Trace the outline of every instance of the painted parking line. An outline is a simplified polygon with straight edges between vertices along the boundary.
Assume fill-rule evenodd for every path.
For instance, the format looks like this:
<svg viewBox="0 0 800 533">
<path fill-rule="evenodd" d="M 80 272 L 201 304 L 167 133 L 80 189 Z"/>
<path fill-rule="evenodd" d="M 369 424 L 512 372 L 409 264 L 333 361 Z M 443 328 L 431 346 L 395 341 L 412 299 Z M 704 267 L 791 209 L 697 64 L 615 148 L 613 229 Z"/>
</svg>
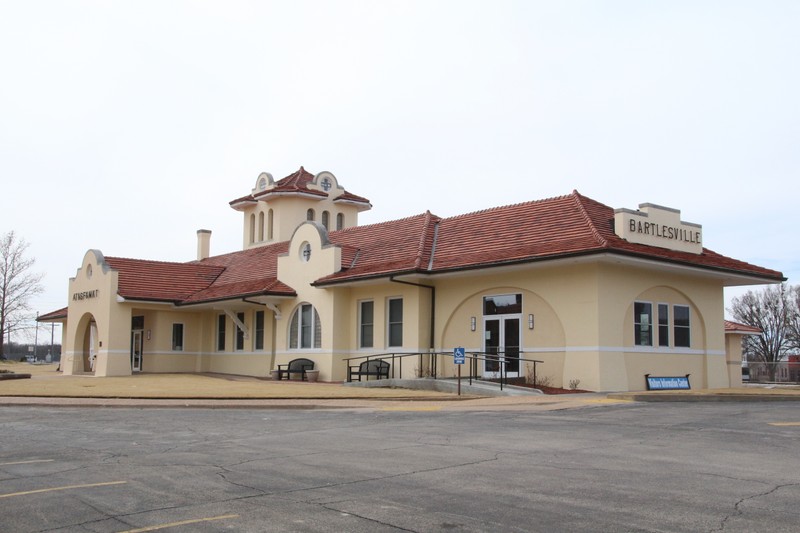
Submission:
<svg viewBox="0 0 800 533">
<path fill-rule="evenodd" d="M 140 533 L 181 526 L 206 522 L 228 519 L 238 518 L 240 516 L 236 514 L 232 514 L 230 515 L 224 515 L 213 517 L 194 519 L 162 524 L 137 529 L 127 530 L 119 533 Z"/>
<path fill-rule="evenodd" d="M 793 426 L 800 426 L 800 422 L 772 422 L 767 424 L 769 424 L 769 425 L 782 427 Z"/>
<path fill-rule="evenodd" d="M 0 466 L 14 465 L 29 464 L 37 463 L 52 462 L 55 460 L 53 459 L 43 459 L 41 460 L 32 460 L 12 462 L 0 463 Z"/>
<path fill-rule="evenodd" d="M 594 399 L 587 399 L 581 400 L 585 403 L 610 404 L 625 403 L 632 403 L 632 400 L 623 399 L 601 398 Z"/>
<path fill-rule="evenodd" d="M 0 494 L 0 499 L 33 494 L 74 489 L 98 487 L 115 485 L 126 484 L 128 481 L 115 481 L 111 482 L 106 482 L 90 484 L 72 485 L 68 486 L 54 487 L 20 492 L 3 494 Z"/>
<path fill-rule="evenodd" d="M 387 407 L 380 409 L 383 411 L 438 411 L 442 409 L 441 406 L 417 406 L 415 407 Z"/>
</svg>

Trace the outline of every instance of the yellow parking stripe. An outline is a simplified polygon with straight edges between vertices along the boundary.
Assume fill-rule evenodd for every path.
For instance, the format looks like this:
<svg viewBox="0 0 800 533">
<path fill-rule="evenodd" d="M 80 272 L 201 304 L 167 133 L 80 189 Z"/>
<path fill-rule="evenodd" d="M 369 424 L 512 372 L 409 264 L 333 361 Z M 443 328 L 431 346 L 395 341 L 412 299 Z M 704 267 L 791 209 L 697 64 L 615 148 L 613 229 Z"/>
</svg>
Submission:
<svg viewBox="0 0 800 533">
<path fill-rule="evenodd" d="M 107 482 L 91 484 L 73 485 L 69 486 L 55 487 L 28 491 L 4 494 L 0 494 L 0 499 L 5 498 L 28 495 L 32 494 L 73 489 L 97 487 L 115 485 L 124 484 L 128 481 L 114 481 L 112 482 Z"/>
<path fill-rule="evenodd" d="M 12 465 L 29 464 L 35 463 L 52 462 L 55 460 L 53 459 L 49 459 L 47 460 L 44 459 L 40 460 L 36 460 L 20 461 L 14 462 L 0 463 L 0 466 Z"/>
<path fill-rule="evenodd" d="M 214 517 L 195 519 L 181 521 L 151 526 L 148 527 L 124 531 L 119 533 L 139 533 L 146 532 L 192 524 L 227 519 L 237 518 L 240 515 L 232 514 L 230 515 L 223 515 Z"/>
<path fill-rule="evenodd" d="M 800 426 L 800 422 L 773 422 L 767 424 L 774 426 L 779 426 L 783 427 L 788 426 Z"/>
</svg>

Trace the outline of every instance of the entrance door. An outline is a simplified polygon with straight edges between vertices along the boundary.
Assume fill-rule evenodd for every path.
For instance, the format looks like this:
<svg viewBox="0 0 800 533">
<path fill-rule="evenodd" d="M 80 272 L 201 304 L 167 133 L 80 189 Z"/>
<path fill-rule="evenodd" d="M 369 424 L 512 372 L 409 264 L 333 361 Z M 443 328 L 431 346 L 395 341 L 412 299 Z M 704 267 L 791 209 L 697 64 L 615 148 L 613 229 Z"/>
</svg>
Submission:
<svg viewBox="0 0 800 533">
<path fill-rule="evenodd" d="M 520 333 L 521 320 L 519 315 L 507 316 L 502 315 L 484 318 L 484 351 L 487 355 L 484 364 L 483 376 L 491 378 L 497 378 L 501 376 L 501 371 L 508 377 L 520 377 L 520 365 L 519 360 L 521 331 Z"/>
<path fill-rule="evenodd" d="M 142 370 L 143 335 L 143 330 L 132 330 L 131 353 L 131 365 L 132 371 L 137 372 Z"/>
</svg>

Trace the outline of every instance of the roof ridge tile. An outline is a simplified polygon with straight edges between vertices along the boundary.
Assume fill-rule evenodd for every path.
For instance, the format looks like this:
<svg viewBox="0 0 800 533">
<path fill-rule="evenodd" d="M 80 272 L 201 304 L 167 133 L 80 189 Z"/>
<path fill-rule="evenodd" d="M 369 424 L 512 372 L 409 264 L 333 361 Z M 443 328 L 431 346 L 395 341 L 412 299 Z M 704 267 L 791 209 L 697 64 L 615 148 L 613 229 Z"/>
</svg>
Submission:
<svg viewBox="0 0 800 533">
<path fill-rule="evenodd" d="M 579 209 L 583 217 L 590 229 L 592 234 L 597 240 L 600 245 L 606 249 L 609 245 L 608 240 L 603 236 L 597 228 L 592 218 L 589 214 L 583 202 L 585 197 L 582 195 L 575 189 L 570 196 L 574 201 Z"/>
</svg>

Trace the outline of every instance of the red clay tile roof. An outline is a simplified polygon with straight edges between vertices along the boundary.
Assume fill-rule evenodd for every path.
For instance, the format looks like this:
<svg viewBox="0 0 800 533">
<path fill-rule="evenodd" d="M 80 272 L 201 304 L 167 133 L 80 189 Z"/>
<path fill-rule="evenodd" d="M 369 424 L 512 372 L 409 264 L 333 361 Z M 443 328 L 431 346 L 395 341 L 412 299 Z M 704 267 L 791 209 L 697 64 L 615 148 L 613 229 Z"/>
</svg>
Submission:
<svg viewBox="0 0 800 533">
<path fill-rule="evenodd" d="M 724 322 L 724 329 L 726 333 L 737 333 L 758 335 L 762 333 L 762 330 L 759 328 L 735 322 L 726 320 Z"/>
<path fill-rule="evenodd" d="M 244 297 L 264 294 L 290 296 L 296 295 L 294 290 L 277 279 L 277 259 L 279 255 L 288 252 L 288 241 L 212 257 L 191 264 L 217 267 L 224 270 L 212 285 L 187 297 L 182 303 L 185 304 Z"/>
<path fill-rule="evenodd" d="M 47 313 L 37 316 L 37 322 L 54 322 L 66 319 L 68 312 L 68 306 L 60 309 Z"/>
<path fill-rule="evenodd" d="M 119 272 L 118 294 L 124 298 L 144 300 L 179 302 L 212 284 L 225 269 L 218 266 L 187 263 L 164 262 L 114 257 L 105 257 L 106 263 L 113 269 Z"/>
<path fill-rule="evenodd" d="M 575 191 L 570 195 L 500 207 L 444 219 L 429 214 L 331 233 L 331 241 L 335 244 L 346 244 L 359 248 L 356 260 L 350 267 L 318 281 L 319 285 L 414 272 L 430 274 L 600 253 L 613 253 L 740 274 L 775 281 L 783 280 L 782 273 L 729 258 L 706 249 L 700 255 L 631 243 L 614 234 L 614 210 Z"/>
<path fill-rule="evenodd" d="M 261 295 L 292 296 L 296 294 L 292 288 L 277 280 L 277 256 L 288 251 L 288 242 L 284 242 L 186 263 L 176 263 L 109 257 L 104 258 L 111 268 L 119 272 L 119 295 L 128 299 L 159 301 L 167 301 L 182 305 Z"/>
<path fill-rule="evenodd" d="M 275 195 L 298 194 L 314 196 L 322 198 L 327 198 L 328 194 L 322 191 L 314 190 L 308 188 L 308 184 L 312 182 L 315 175 L 308 172 L 301 166 L 299 170 L 288 176 L 276 182 L 274 187 L 266 190 L 244 196 L 228 203 L 235 208 L 240 205 L 254 202 Z M 345 201 L 369 205 L 369 200 L 345 191 L 333 201 L 337 202 L 341 202 Z"/>
<path fill-rule="evenodd" d="M 705 248 L 702 254 L 693 254 L 626 242 L 614 233 L 614 212 L 611 208 L 574 192 L 565 196 L 495 208 L 443 219 L 428 212 L 403 219 L 330 232 L 329 241 L 342 249 L 342 270 L 315 282 L 319 285 L 412 273 L 431 274 L 553 259 L 571 256 L 605 253 L 619 254 L 665 262 L 739 274 L 770 281 L 783 281 L 782 273 L 728 258 Z M 277 258 L 288 251 L 288 241 L 185 263 L 176 263 L 107 257 L 106 262 L 119 273 L 119 294 L 124 298 L 172 302 L 181 305 L 240 298 L 257 295 L 296 296 L 295 290 L 277 279 Z M 292 179 L 299 182 L 311 175 L 301 170 Z"/>
<path fill-rule="evenodd" d="M 334 202 L 349 202 L 365 204 L 369 205 L 370 204 L 369 200 L 363 197 L 345 191 L 341 195 L 334 199 Z"/>
<path fill-rule="evenodd" d="M 341 246 L 349 251 L 348 257 L 353 259 L 345 262 L 343 253 L 342 271 L 324 279 L 354 278 L 387 276 L 393 274 L 427 269 L 432 247 L 435 225 L 440 219 L 428 212 L 426 214 L 378 224 L 354 227 L 330 233 L 329 237 L 332 244 Z"/>
</svg>

